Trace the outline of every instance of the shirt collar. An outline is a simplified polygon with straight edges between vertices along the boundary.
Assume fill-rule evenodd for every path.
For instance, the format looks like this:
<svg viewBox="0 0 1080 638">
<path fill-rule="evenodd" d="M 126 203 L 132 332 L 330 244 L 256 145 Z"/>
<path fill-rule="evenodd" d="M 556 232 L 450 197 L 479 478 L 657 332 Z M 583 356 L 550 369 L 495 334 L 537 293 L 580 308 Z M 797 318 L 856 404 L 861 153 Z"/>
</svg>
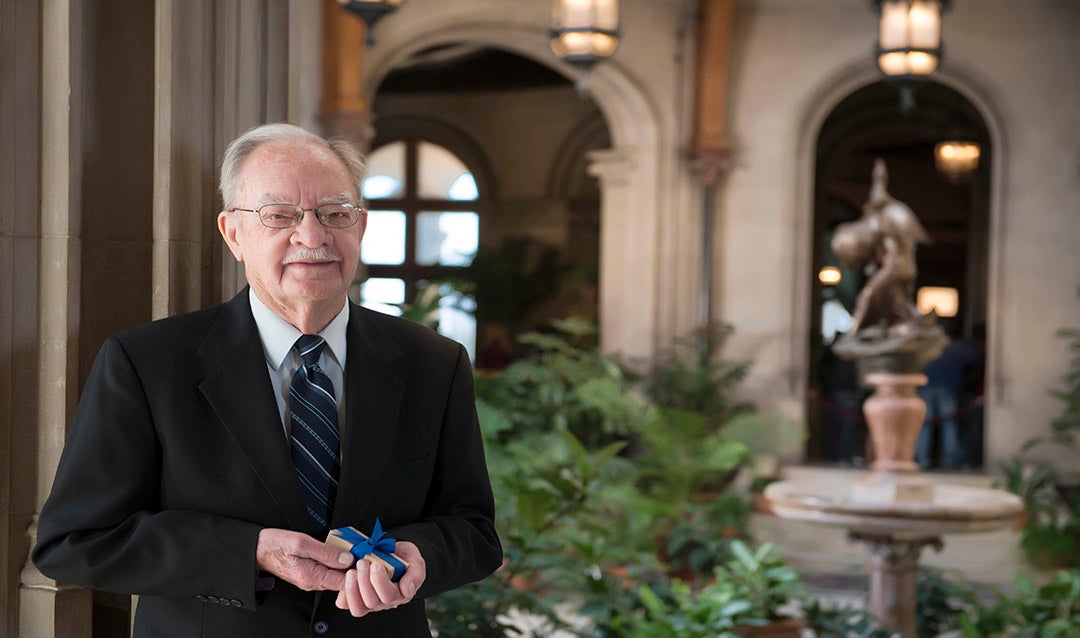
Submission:
<svg viewBox="0 0 1080 638">
<path fill-rule="evenodd" d="M 267 361 L 276 369 L 280 368 L 297 340 L 303 333 L 267 307 L 258 297 L 254 290 L 249 287 L 249 300 Z M 319 334 L 323 337 L 331 354 L 344 371 L 346 360 L 347 327 L 349 314 L 349 306 L 347 298 L 341 310 Z"/>
</svg>

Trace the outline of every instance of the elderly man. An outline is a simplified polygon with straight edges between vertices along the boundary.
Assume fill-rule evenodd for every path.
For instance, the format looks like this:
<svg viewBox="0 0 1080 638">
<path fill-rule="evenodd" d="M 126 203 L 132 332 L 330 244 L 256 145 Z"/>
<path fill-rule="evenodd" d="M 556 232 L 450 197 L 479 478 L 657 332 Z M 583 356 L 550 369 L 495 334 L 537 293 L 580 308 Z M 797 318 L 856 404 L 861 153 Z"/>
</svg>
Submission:
<svg viewBox="0 0 1080 638">
<path fill-rule="evenodd" d="M 74 419 L 50 497 L 42 509 L 33 561 L 47 576 L 100 590 L 140 595 L 135 622 L 135 636 L 429 636 L 422 598 L 485 577 L 501 563 L 501 549 L 493 525 L 493 503 L 476 416 L 470 363 L 463 347 L 425 328 L 352 305 L 345 296 L 357 267 L 367 217 L 361 205 L 362 160 L 347 143 L 327 141 L 292 125 L 274 124 L 250 130 L 228 146 L 220 175 L 225 210 L 218 217 L 219 230 L 236 259 L 244 263 L 249 286 L 225 305 L 147 324 L 109 338 L 96 359 Z M 382 568 L 322 542 L 329 529 L 348 525 L 370 534 L 377 518 L 396 543 L 396 552 L 409 566 L 396 583 Z"/>
</svg>

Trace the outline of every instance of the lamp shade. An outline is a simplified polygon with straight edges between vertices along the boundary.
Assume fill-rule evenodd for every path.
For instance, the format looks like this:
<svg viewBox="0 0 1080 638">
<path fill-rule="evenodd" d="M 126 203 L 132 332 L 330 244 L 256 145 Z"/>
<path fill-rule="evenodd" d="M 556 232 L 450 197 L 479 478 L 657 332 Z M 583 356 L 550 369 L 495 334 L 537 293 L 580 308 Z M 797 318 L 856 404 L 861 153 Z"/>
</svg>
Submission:
<svg viewBox="0 0 1080 638">
<path fill-rule="evenodd" d="M 597 62 L 612 55 L 617 47 L 619 39 L 619 11 L 618 0 L 552 0 L 551 47 L 554 53 L 567 62 L 587 69 Z"/>
<path fill-rule="evenodd" d="M 948 0 L 876 0 L 880 9 L 880 17 L 877 56 L 878 66 L 885 75 L 892 77 L 928 76 L 937 70 L 941 57 L 941 17 L 948 4 Z"/>
</svg>

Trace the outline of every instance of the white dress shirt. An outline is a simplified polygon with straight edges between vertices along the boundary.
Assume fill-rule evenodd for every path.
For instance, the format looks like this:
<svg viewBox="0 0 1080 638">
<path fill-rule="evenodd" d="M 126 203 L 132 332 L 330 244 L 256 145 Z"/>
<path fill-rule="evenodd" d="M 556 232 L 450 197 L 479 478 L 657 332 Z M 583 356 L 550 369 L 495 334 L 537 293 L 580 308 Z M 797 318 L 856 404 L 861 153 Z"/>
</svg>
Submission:
<svg viewBox="0 0 1080 638">
<path fill-rule="evenodd" d="M 258 297 L 253 289 L 249 289 L 250 304 L 262 344 L 268 371 L 274 389 L 279 413 L 286 438 L 290 437 L 290 423 L 287 417 L 289 405 L 289 392 L 293 376 L 303 363 L 301 357 L 294 347 L 296 341 L 303 333 L 267 307 Z M 345 421 L 344 370 L 346 362 L 346 330 L 349 314 L 349 305 L 347 299 L 341 310 L 319 334 L 327 342 L 320 356 L 319 365 L 331 380 L 338 403 L 338 422 L 343 425 Z M 344 427 L 340 433 L 344 439 Z"/>
</svg>

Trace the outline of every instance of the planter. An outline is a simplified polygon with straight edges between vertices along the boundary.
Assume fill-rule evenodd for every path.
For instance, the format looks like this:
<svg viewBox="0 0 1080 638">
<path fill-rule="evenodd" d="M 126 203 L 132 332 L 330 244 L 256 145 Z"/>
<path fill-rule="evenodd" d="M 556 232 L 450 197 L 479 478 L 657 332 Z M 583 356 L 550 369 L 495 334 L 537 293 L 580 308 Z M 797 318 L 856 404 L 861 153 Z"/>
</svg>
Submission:
<svg viewBox="0 0 1080 638">
<path fill-rule="evenodd" d="M 742 625 L 731 628 L 731 631 L 741 636 L 751 636 L 767 638 L 800 638 L 802 630 L 804 626 L 804 622 L 799 619 L 789 618 L 775 621 L 766 625 L 755 626 L 751 625 Z"/>
</svg>

